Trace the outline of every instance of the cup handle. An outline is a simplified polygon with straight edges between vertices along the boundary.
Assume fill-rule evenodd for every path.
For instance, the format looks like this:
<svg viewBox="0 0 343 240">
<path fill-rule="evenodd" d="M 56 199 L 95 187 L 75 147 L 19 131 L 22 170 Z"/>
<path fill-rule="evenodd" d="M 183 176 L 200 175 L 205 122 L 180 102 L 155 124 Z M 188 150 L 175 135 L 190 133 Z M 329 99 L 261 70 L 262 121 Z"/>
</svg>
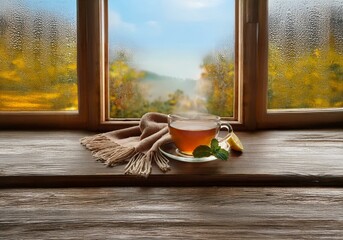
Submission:
<svg viewBox="0 0 343 240">
<path fill-rule="evenodd" d="M 217 136 L 218 141 L 221 142 L 225 141 L 226 140 L 230 137 L 232 132 L 233 132 L 233 129 L 231 125 L 227 122 L 221 122 L 220 125 L 220 131 L 221 129 L 225 129 L 229 132 L 223 137 L 219 138 Z"/>
</svg>

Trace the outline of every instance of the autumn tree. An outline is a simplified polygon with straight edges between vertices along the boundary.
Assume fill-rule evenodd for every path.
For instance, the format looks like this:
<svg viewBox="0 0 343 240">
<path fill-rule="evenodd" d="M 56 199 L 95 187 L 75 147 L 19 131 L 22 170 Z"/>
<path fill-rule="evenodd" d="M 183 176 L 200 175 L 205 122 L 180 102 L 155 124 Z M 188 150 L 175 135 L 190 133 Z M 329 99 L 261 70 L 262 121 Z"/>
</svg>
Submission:
<svg viewBox="0 0 343 240">
<path fill-rule="evenodd" d="M 76 110 L 78 107 L 76 58 L 77 60 L 76 37 L 76 26 L 54 13 L 41 12 L 38 14 L 32 11 L 28 8 L 16 9 L 14 13 L 4 11 L 0 13 L 0 66 L 1 70 L 0 75 L 0 110 Z M 16 16 L 13 21 L 12 14 Z"/>
<path fill-rule="evenodd" d="M 109 68 L 109 93 L 110 117 L 115 118 L 139 118 L 147 112 L 154 112 L 169 113 L 173 112 L 178 103 L 187 98 L 181 90 L 177 90 L 173 93 L 169 94 L 166 100 L 160 98 L 150 101 L 147 98 L 146 94 L 149 90 L 141 81 L 144 77 L 146 73 L 145 71 L 141 71 L 134 68 L 131 63 L 131 59 L 128 53 L 123 50 L 118 50 L 114 56 L 114 58 L 111 62 Z"/>
<path fill-rule="evenodd" d="M 230 55 L 223 51 L 219 51 L 212 54 L 207 55 L 203 60 L 202 69 L 202 73 L 200 81 L 200 90 L 202 95 L 206 96 L 206 104 L 207 108 L 210 113 L 222 116 L 233 116 L 234 96 L 234 62 L 230 56 Z"/>
<path fill-rule="evenodd" d="M 291 108 L 320 108 L 343 107 L 343 56 L 340 54 L 331 46 L 327 49 L 321 49 L 317 48 L 310 51 L 305 51 L 298 54 L 296 59 L 291 61 L 283 56 L 283 52 L 272 46 L 269 47 L 268 85 L 268 108 L 274 109 Z"/>
<path fill-rule="evenodd" d="M 138 83 L 140 78 L 144 77 L 144 72 L 135 69 L 130 66 L 130 59 L 128 54 L 124 51 L 118 51 L 115 56 L 109 67 L 109 86 L 110 94 L 109 98 L 110 106 L 110 117 L 141 117 L 141 110 L 146 108 L 147 103 L 148 104 L 143 95 L 142 90 Z"/>
</svg>

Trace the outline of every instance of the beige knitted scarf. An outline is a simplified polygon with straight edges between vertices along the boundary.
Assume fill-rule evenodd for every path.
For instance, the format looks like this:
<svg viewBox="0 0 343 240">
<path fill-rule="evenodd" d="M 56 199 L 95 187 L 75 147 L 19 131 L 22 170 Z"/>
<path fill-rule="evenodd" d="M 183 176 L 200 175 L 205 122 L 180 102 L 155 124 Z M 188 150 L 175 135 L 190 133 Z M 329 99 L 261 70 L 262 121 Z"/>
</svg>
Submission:
<svg viewBox="0 0 343 240">
<path fill-rule="evenodd" d="M 82 145 L 92 151 L 92 155 L 98 160 L 104 162 L 109 166 L 113 166 L 124 163 L 127 163 L 125 170 L 125 174 L 129 174 L 143 176 L 147 177 L 151 172 L 152 161 L 154 161 L 163 172 L 169 171 L 169 160 L 159 152 L 159 148 L 162 144 L 172 141 L 168 132 L 167 119 L 167 115 L 164 114 L 151 112 L 146 114 L 142 117 L 138 126 L 130 127 L 125 129 L 117 130 L 92 136 L 85 137 L 80 140 Z"/>
</svg>

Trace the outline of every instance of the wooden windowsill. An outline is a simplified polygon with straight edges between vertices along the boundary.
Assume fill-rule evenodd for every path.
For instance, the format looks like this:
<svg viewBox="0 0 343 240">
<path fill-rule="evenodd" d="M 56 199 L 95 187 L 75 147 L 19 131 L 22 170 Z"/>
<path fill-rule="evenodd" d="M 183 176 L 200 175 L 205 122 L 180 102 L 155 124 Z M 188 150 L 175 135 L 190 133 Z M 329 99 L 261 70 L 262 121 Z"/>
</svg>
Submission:
<svg viewBox="0 0 343 240">
<path fill-rule="evenodd" d="M 245 152 L 240 155 L 232 152 L 227 162 L 217 161 L 199 164 L 170 161 L 172 171 L 163 174 L 155 166 L 150 177 L 146 178 L 123 175 L 123 166 L 108 168 L 93 159 L 89 151 L 79 144 L 79 138 L 93 133 L 76 131 L 0 131 L 0 239 L 7 239 L 54 239 L 58 238 L 69 239 L 133 239 L 137 238 L 156 239 L 228 239 L 276 239 L 338 239 L 343 235 L 342 226 L 342 188 L 333 188 L 343 186 L 343 130 L 331 130 L 303 130 L 279 131 L 237 132 L 245 147 Z M 198 186 L 196 187 L 161 187 L 157 188 L 125 187 L 99 187 L 103 186 L 152 186 Z M 214 185 L 236 186 L 234 187 L 203 187 Z M 27 187 L 18 191 L 17 187 Z M 88 188 L 72 188 L 84 186 Z"/>
<path fill-rule="evenodd" d="M 296 187 L 307 186 L 343 186 L 343 129 L 338 129 L 324 130 L 301 130 L 242 132 L 237 132 L 245 147 L 245 153 L 241 154 L 231 151 L 229 161 L 222 161 L 218 160 L 205 163 L 187 163 L 170 160 L 171 171 L 162 174 L 156 166 L 153 166 L 152 173 L 148 178 L 124 175 L 124 165 L 109 168 L 93 159 L 90 152 L 78 143 L 81 137 L 94 134 L 90 132 L 76 131 L 0 131 L 0 188 L 23 187 L 77 187 L 122 186 L 210 186 L 214 185 L 227 186 L 292 186 Z"/>
</svg>

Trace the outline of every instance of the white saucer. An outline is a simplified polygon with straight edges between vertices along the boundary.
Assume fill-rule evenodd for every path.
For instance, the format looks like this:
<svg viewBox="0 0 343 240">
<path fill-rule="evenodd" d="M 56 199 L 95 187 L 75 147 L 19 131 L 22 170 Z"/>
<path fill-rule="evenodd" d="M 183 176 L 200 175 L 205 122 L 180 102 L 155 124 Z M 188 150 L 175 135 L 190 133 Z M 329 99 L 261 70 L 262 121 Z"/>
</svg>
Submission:
<svg viewBox="0 0 343 240">
<path fill-rule="evenodd" d="M 161 146 L 160 147 L 159 149 L 162 154 L 172 159 L 185 162 L 190 162 L 194 163 L 199 162 L 207 162 L 216 160 L 218 159 L 214 156 L 199 158 L 194 158 L 193 156 L 189 156 L 182 154 L 180 154 L 175 145 L 172 141 Z M 225 143 L 225 141 L 219 144 L 224 149 L 228 151 L 229 151 L 230 148 L 228 144 Z"/>
</svg>

